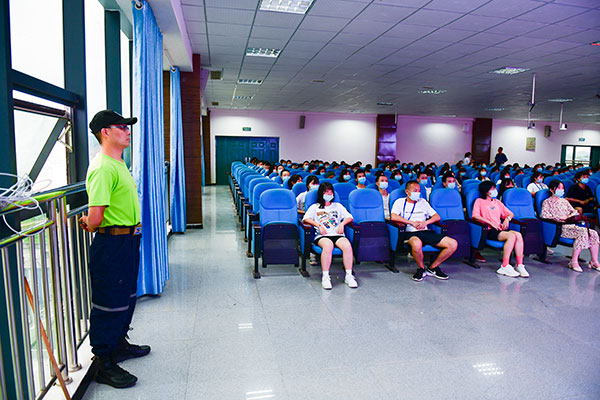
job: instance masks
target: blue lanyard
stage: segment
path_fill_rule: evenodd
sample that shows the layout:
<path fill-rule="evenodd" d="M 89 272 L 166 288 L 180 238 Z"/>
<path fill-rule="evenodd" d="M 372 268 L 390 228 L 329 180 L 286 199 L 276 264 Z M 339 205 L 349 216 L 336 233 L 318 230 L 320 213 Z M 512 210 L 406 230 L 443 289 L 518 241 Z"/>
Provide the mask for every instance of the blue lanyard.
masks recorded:
<path fill-rule="evenodd" d="M 543 186 L 539 185 L 538 183 L 534 183 L 539 190 L 543 190 Z"/>
<path fill-rule="evenodd" d="M 403 218 L 404 218 L 408 220 L 411 218 L 415 209 L 417 202 L 414 203 L 410 214 L 408 218 L 405 218 L 405 211 L 407 200 L 406 200 L 403 207 Z"/>

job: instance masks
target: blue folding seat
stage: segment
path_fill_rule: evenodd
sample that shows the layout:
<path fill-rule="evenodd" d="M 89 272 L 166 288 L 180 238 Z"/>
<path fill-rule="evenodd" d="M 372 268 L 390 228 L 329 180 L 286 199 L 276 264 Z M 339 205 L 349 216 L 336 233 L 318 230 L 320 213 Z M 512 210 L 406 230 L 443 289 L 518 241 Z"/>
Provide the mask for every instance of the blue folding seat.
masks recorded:
<path fill-rule="evenodd" d="M 283 180 L 282 180 L 281 176 L 277 176 L 273 181 L 281 186 L 283 184 Z"/>
<path fill-rule="evenodd" d="M 598 222 L 600 223 L 600 184 L 596 186 L 595 194 L 597 206 L 597 210 L 596 208 Z"/>
<path fill-rule="evenodd" d="M 319 182 L 322 183 L 327 182 L 333 185 L 337 183 L 339 183 L 337 179 L 333 178 L 323 178 L 325 179 L 320 179 Z"/>
<path fill-rule="evenodd" d="M 348 200 L 349 196 L 352 191 L 357 190 L 355 186 L 350 183 L 336 183 L 332 185 L 336 194 L 335 197 L 347 210 L 349 207 Z M 308 207 L 305 208 L 308 209 Z"/>
<path fill-rule="evenodd" d="M 345 226 L 345 232 L 346 236 L 352 244 L 354 257 L 356 264 L 360 264 L 361 261 L 388 261 L 390 265 L 386 265 L 392 272 L 399 272 L 395 267 L 394 253 L 390 245 L 390 234 L 384 216 L 384 211 L 382 197 L 380 193 L 376 190 L 370 189 L 352 191 L 349 196 L 349 210 L 353 217 L 353 223 Z"/>
<path fill-rule="evenodd" d="M 260 176 L 256 178 L 249 181 L 247 193 L 245 197 L 245 200 L 242 205 L 243 206 L 242 215 L 243 215 L 242 222 L 242 228 L 245 232 L 245 239 L 247 239 L 247 234 L 249 230 L 243 228 L 247 228 L 248 220 L 247 216 L 248 210 L 252 209 L 253 195 L 254 189 L 258 184 L 263 183 L 274 183 L 269 178 Z"/>
<path fill-rule="evenodd" d="M 567 193 L 570 187 L 574 185 L 573 177 L 569 179 L 563 179 L 561 180 L 564 186 L 565 191 L 565 195 Z"/>
<path fill-rule="evenodd" d="M 397 180 L 393 179 L 388 179 L 388 186 L 387 190 L 389 194 L 390 193 L 394 190 L 400 188 L 401 185 Z"/>
<path fill-rule="evenodd" d="M 495 183 L 497 182 L 500 176 L 500 172 L 495 172 L 490 175 L 490 180 Z"/>
<path fill-rule="evenodd" d="M 272 181 L 271 182 L 267 177 L 267 181 L 261 182 L 254 187 L 252 191 L 252 196 L 251 207 L 248 208 L 246 214 L 247 214 L 246 219 L 246 229 L 245 231 L 248 242 L 247 256 L 252 258 L 252 247 L 253 235 L 252 226 L 254 222 L 258 219 L 260 206 L 260 198 L 261 194 L 267 190 L 272 189 L 277 189 L 281 188 L 279 185 Z"/>
<path fill-rule="evenodd" d="M 372 175 L 366 175 L 367 182 L 371 184 L 374 183 L 375 183 L 376 179 L 375 175 L 371 174 Z"/>
<path fill-rule="evenodd" d="M 253 223 L 254 241 L 253 251 L 254 257 L 254 267 L 253 276 L 256 280 L 261 277 L 258 267 L 259 258 L 262 262 L 262 267 L 266 268 L 268 264 L 293 264 L 297 269 L 299 265 L 298 240 L 298 223 L 296 199 L 290 190 L 279 188 L 264 191 L 261 195 L 259 201 L 259 220 Z"/>
<path fill-rule="evenodd" d="M 474 179 L 468 179 L 463 181 L 463 183 L 461 187 L 461 193 L 463 197 L 466 197 L 467 193 L 468 193 L 475 188 L 479 188 L 478 187 L 481 182 L 481 181 Z"/>
<path fill-rule="evenodd" d="M 257 179 L 269 179 L 263 175 L 257 174 L 252 174 L 254 175 L 249 175 L 245 177 L 241 186 L 240 205 L 238 212 L 243 231 L 244 214 L 245 208 L 246 210 L 245 204 L 249 203 L 249 190 L 251 182 Z"/>
<path fill-rule="evenodd" d="M 242 190 L 247 179 L 252 176 L 262 176 L 256 172 L 248 170 L 249 171 L 244 171 L 239 174 L 239 178 L 237 181 L 235 188 L 235 202 L 238 213 L 238 216 L 241 215 L 242 203 L 241 199 L 243 196 Z"/>
<path fill-rule="evenodd" d="M 305 191 L 306 191 L 306 183 L 304 182 L 298 182 L 292 187 L 292 191 L 296 197 L 301 193 Z"/>
<path fill-rule="evenodd" d="M 488 226 L 478 221 L 473 220 L 472 215 L 473 206 L 476 199 L 480 198 L 479 190 L 472 190 L 466 194 L 466 205 L 469 227 L 471 242 L 472 247 L 476 250 L 482 250 L 485 246 L 502 251 L 505 242 L 487 239 Z M 474 263 L 474 256 L 475 252 L 473 251 L 469 260 L 470 263 Z"/>
<path fill-rule="evenodd" d="M 542 234 L 542 223 L 535 214 L 534 203 L 532 196 L 525 188 L 513 188 L 505 191 L 503 195 L 502 200 L 505 205 L 514 215 L 509 225 L 509 229 L 521 232 L 524 242 L 524 255 L 534 254 L 538 255 L 538 260 L 544 261 L 546 248 L 543 241 Z"/>
<path fill-rule="evenodd" d="M 515 176 L 514 180 L 516 187 L 523 187 L 523 179 L 525 178 L 526 174 L 521 174 Z"/>
<path fill-rule="evenodd" d="M 468 258 L 473 250 L 471 244 L 469 227 L 465 218 L 461 196 L 459 192 L 454 189 L 442 188 L 431 192 L 430 204 L 440 217 L 440 224 L 430 225 L 431 229 L 441 234 L 454 238 L 458 243 L 458 247 L 453 256 Z M 471 263 L 467 263 L 472 266 L 478 268 L 477 264 Z"/>

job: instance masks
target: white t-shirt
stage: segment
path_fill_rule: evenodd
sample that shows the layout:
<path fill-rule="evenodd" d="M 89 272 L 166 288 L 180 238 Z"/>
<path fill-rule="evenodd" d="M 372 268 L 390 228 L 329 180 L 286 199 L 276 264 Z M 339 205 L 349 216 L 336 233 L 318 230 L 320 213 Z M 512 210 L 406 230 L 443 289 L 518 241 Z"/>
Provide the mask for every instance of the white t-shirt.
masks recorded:
<path fill-rule="evenodd" d="M 341 203 L 334 202 L 327 206 L 321 209 L 319 203 L 312 204 L 304 215 L 303 220 L 310 218 L 324 227 L 326 231 L 326 235 L 321 235 L 318 229 L 316 239 L 323 236 L 339 236 L 340 234 L 336 232 L 336 230 L 343 220 L 347 218 L 353 218 L 352 216 Z"/>
<path fill-rule="evenodd" d="M 400 199 L 396 200 L 392 207 L 391 213 L 396 214 L 407 220 L 418 222 L 421 221 L 425 221 L 437 213 L 429 204 L 426 200 L 421 198 L 415 203 L 409 203 L 405 197 Z M 412 232 L 418 231 L 418 229 L 408 224 L 405 231 Z"/>
<path fill-rule="evenodd" d="M 299 211 L 304 211 L 305 207 L 305 199 L 307 192 L 305 191 L 306 192 L 302 192 L 296 197 L 297 203 L 297 207 Z"/>
<path fill-rule="evenodd" d="M 386 219 L 390 218 L 389 199 L 389 194 L 385 195 L 382 195 L 384 212 L 384 216 Z"/>
<path fill-rule="evenodd" d="M 549 187 L 544 183 L 538 183 L 532 182 L 527 186 L 527 190 L 531 193 L 536 193 L 541 190 L 546 189 Z"/>

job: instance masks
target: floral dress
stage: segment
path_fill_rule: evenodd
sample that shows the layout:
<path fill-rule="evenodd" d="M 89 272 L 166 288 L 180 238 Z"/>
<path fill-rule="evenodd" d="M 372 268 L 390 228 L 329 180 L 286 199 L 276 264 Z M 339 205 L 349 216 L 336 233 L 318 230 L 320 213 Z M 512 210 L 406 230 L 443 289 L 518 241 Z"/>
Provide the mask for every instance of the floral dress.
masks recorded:
<path fill-rule="evenodd" d="M 572 224 L 564 224 L 562 228 L 561 236 L 564 238 L 575 239 L 574 245 L 574 249 L 579 250 L 589 248 L 594 245 L 598 245 L 600 241 L 598 234 L 595 230 Z M 545 200 L 542 205 L 542 218 L 546 219 L 550 219 L 561 222 L 570 217 L 579 214 L 566 199 L 552 196 Z"/>

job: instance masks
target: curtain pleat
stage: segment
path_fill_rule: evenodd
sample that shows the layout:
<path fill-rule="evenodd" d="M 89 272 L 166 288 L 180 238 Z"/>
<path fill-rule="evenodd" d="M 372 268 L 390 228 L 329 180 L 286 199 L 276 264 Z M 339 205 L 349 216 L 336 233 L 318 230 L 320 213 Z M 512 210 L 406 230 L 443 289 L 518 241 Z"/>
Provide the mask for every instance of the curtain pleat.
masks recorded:
<path fill-rule="evenodd" d="M 175 232 L 185 233 L 186 227 L 186 205 L 185 182 L 185 173 L 183 143 L 182 113 L 181 104 L 180 72 L 178 67 L 171 70 L 170 77 L 170 97 L 171 111 L 170 126 L 170 191 L 171 219 L 172 231 Z"/>

